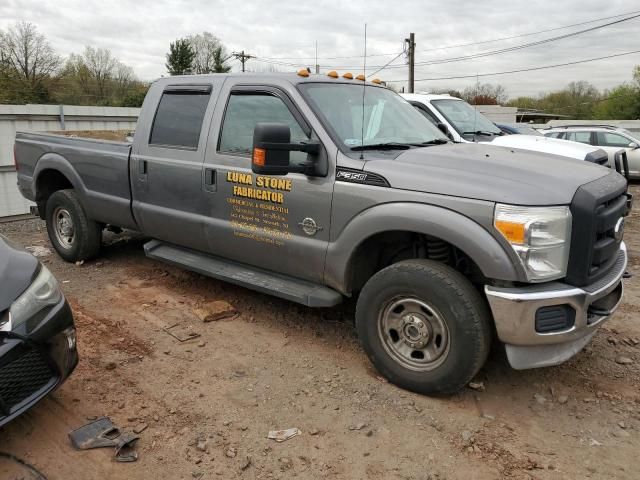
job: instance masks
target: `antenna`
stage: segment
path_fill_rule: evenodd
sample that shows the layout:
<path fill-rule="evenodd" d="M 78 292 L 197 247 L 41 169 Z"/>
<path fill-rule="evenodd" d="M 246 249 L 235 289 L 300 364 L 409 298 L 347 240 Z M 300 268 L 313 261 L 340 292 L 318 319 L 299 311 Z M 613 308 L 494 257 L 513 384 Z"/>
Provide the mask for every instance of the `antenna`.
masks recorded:
<path fill-rule="evenodd" d="M 479 92 L 479 86 L 478 73 L 476 76 L 476 92 L 474 104 L 474 120 L 473 137 L 474 142 L 476 139 L 477 117 L 477 103 Z"/>
<path fill-rule="evenodd" d="M 362 110 L 361 138 L 361 146 L 365 145 L 364 144 L 364 133 L 365 111 L 365 104 L 366 82 L 366 50 L 367 34 L 367 25 L 365 22 L 364 29 L 364 46 L 363 69 L 363 73 L 364 77 L 363 82 Z M 364 160 L 363 150 L 360 150 L 360 160 Z"/>

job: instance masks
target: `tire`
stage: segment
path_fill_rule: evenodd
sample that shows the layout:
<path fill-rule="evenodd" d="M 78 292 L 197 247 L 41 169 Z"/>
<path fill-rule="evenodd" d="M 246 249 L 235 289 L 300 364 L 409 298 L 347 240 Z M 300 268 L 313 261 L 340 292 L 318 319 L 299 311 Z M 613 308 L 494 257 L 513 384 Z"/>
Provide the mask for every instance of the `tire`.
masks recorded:
<path fill-rule="evenodd" d="M 57 252 L 63 259 L 69 262 L 83 261 L 94 257 L 99 253 L 101 242 L 101 226 L 96 222 L 88 218 L 74 190 L 68 189 L 54 192 L 47 201 L 45 218 L 50 241 Z"/>
<path fill-rule="evenodd" d="M 476 375 L 487 359 L 492 341 L 492 332 L 489 312 L 486 303 L 480 294 L 464 276 L 450 267 L 430 260 L 414 259 L 396 263 L 378 272 L 365 284 L 356 305 L 356 328 L 361 345 L 378 371 L 391 382 L 407 390 L 425 394 L 451 394 L 461 389 Z"/>

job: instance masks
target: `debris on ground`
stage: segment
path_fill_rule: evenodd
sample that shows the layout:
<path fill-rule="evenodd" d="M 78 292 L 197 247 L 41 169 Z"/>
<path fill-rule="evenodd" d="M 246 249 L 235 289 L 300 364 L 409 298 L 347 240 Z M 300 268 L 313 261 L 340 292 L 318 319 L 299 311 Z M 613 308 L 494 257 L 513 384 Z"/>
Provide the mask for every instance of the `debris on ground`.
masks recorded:
<path fill-rule="evenodd" d="M 362 422 L 357 423 L 357 424 L 349 426 L 349 430 L 356 431 L 357 431 L 361 430 L 367 426 L 367 424 L 363 422 Z"/>
<path fill-rule="evenodd" d="M 240 466 L 241 470 L 246 470 L 251 465 L 252 461 L 251 457 L 249 456 L 247 456 Z"/>
<path fill-rule="evenodd" d="M 209 302 L 200 307 L 193 310 L 193 313 L 202 321 L 206 323 L 230 318 L 236 316 L 238 313 L 236 309 L 228 302 L 221 300 Z"/>
<path fill-rule="evenodd" d="M 633 363 L 633 361 L 631 358 L 624 356 L 618 356 L 617 358 L 616 356 L 615 362 L 622 365 L 628 365 Z"/>
<path fill-rule="evenodd" d="M 470 382 L 468 385 L 471 389 L 479 391 L 485 391 L 485 387 L 484 382 Z"/>
<path fill-rule="evenodd" d="M 297 428 L 291 428 L 283 430 L 277 430 L 269 431 L 267 438 L 275 440 L 277 442 L 283 442 L 301 434 L 301 431 Z"/>
<path fill-rule="evenodd" d="M 183 342 L 194 339 L 200 337 L 199 333 L 192 331 L 190 326 L 178 323 L 177 323 L 163 329 L 164 331 L 179 341 Z"/>
<path fill-rule="evenodd" d="M 29 251 L 32 255 L 38 258 L 45 257 L 51 255 L 52 251 L 48 248 L 41 246 L 33 245 L 35 246 L 29 246 L 25 247 L 25 250 Z"/>
<path fill-rule="evenodd" d="M 138 454 L 134 449 L 139 437 L 131 433 L 121 432 L 119 428 L 115 426 L 108 417 L 101 417 L 93 421 L 72 431 L 68 435 L 72 445 L 76 450 L 84 450 L 98 448 L 105 448 L 110 447 L 115 448 L 115 460 L 119 462 L 132 462 L 138 460 Z M 143 427 L 140 432 L 147 428 L 145 423 Z M 140 426 L 133 430 L 135 432 Z"/>

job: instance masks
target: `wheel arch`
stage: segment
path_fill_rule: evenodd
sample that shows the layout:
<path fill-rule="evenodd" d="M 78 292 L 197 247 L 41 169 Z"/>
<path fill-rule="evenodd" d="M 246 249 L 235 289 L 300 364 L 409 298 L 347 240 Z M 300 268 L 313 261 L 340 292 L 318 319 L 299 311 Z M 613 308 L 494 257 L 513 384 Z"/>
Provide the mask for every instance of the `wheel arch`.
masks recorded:
<path fill-rule="evenodd" d="M 420 237 L 443 242 L 465 255 L 485 278 L 509 281 L 516 281 L 520 279 L 520 273 L 514 261 L 496 239 L 483 227 L 475 221 L 459 213 L 437 206 L 405 202 L 386 204 L 370 208 L 357 216 L 347 225 L 336 239 L 329 244 L 325 274 L 325 281 L 329 285 L 349 296 L 362 280 L 357 277 L 358 261 L 364 258 L 371 262 L 371 255 L 367 248 L 381 239 Z M 376 273 L 376 269 L 372 268 L 367 278 Z"/>

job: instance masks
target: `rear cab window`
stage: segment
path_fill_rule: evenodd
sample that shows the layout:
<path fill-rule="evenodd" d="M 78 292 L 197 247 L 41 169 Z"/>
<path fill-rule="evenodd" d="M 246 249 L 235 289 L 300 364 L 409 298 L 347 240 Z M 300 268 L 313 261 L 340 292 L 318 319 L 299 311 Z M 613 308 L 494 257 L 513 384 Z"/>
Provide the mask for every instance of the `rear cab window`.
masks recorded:
<path fill-rule="evenodd" d="M 182 86 L 168 87 L 164 90 L 158 105 L 149 138 L 149 145 L 190 150 L 197 150 L 198 148 L 203 121 L 211 95 L 211 86 L 190 86 Z"/>

